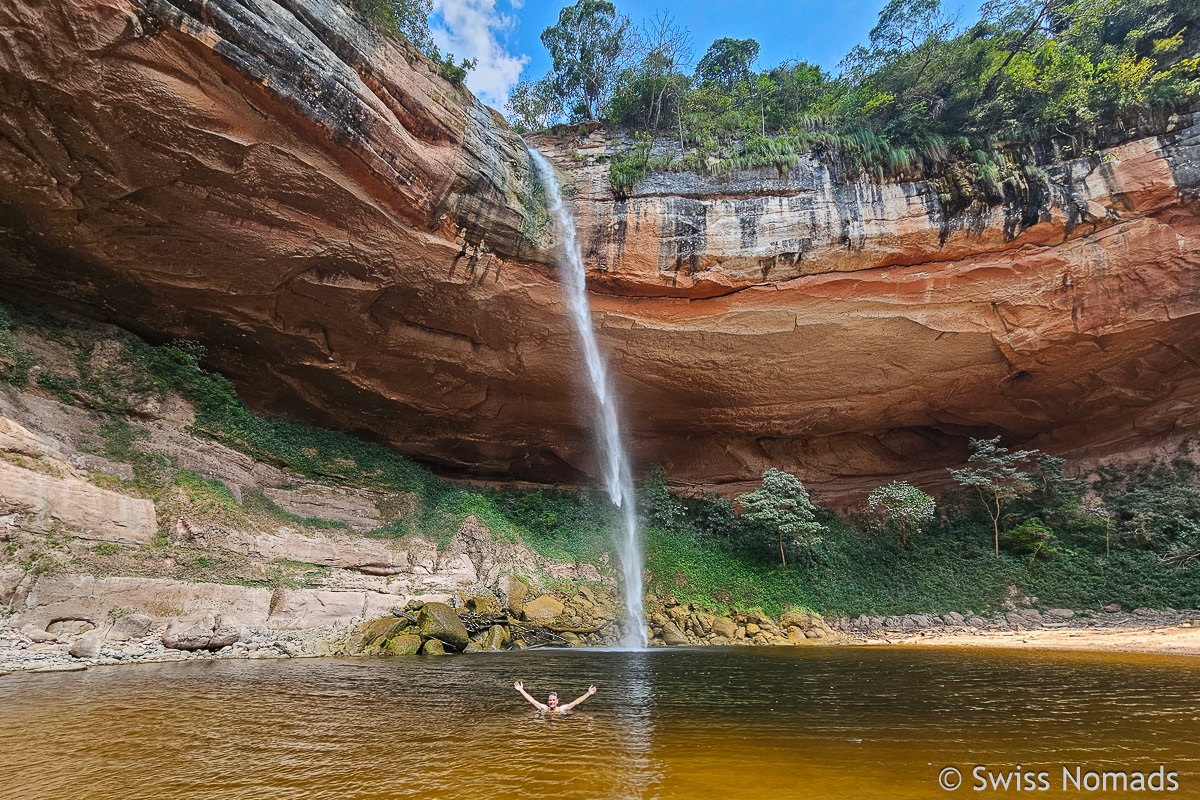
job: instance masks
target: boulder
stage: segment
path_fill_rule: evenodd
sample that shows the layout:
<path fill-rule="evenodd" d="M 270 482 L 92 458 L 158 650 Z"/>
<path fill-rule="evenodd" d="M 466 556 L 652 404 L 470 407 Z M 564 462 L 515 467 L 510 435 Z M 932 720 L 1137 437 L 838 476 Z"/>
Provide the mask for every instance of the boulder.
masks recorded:
<path fill-rule="evenodd" d="M 1122 604 L 1115 602 L 1104 606 L 1103 610 L 1108 613 L 1119 613 L 1122 609 Z"/>
<path fill-rule="evenodd" d="M 188 651 L 193 651 L 207 648 L 212 639 L 216 622 L 212 614 L 208 614 L 198 618 L 180 619 L 172 621 L 162 636 L 162 643 L 166 648 Z"/>
<path fill-rule="evenodd" d="M 72 657 L 83 659 L 95 659 L 99 657 L 104 639 L 103 635 L 98 632 L 93 631 L 85 634 L 72 643 L 68 652 Z"/>
<path fill-rule="evenodd" d="M 509 574 L 499 577 L 499 591 L 503 601 L 503 605 L 514 617 L 519 619 L 524 609 L 525 597 L 529 589 L 528 583 L 517 575 Z"/>
<path fill-rule="evenodd" d="M 207 649 L 214 650 L 218 650 L 224 647 L 229 646 L 241 641 L 245 638 L 245 629 L 234 626 L 229 626 L 221 625 L 219 621 L 208 644 Z"/>
<path fill-rule="evenodd" d="M 689 643 L 687 638 L 677 626 L 674 622 L 668 622 L 663 626 L 662 638 L 665 644 L 670 646 L 685 645 Z"/>
<path fill-rule="evenodd" d="M 510 637 L 508 629 L 500 625 L 493 625 L 488 629 L 475 637 L 475 641 L 483 650 L 490 651 L 496 651 L 505 649 L 508 645 L 510 641 Z"/>
<path fill-rule="evenodd" d="M 563 632 L 561 635 L 562 639 L 567 642 L 570 647 L 578 647 L 582 645 L 582 642 L 578 636 L 571 632 Z"/>
<path fill-rule="evenodd" d="M 364 622 L 353 631 L 348 638 L 346 647 L 348 652 L 352 654 L 360 653 L 379 645 L 395 636 L 413 624 L 405 617 L 386 616 Z"/>
<path fill-rule="evenodd" d="M 467 653 L 471 653 L 482 652 L 483 648 L 475 641 L 470 641 L 462 652 Z"/>
<path fill-rule="evenodd" d="M 413 655 L 419 653 L 422 647 L 421 637 L 412 633 L 400 633 L 385 641 L 380 648 L 380 653 L 386 655 Z"/>
<path fill-rule="evenodd" d="M 449 605 L 442 603 L 425 603 L 418 616 L 418 631 L 422 638 L 437 640 L 458 650 L 465 648 L 470 639 L 468 631 L 454 610 Z"/>
<path fill-rule="evenodd" d="M 20 632 L 35 643 L 39 643 L 52 642 L 56 640 L 57 636 L 32 624 L 27 624 L 21 628 Z"/>
<path fill-rule="evenodd" d="M 1153 609 L 1143 607 L 1134 609 L 1133 614 L 1140 617 L 1153 617 L 1158 616 L 1158 612 Z"/>
<path fill-rule="evenodd" d="M 436 639 L 430 639 L 425 641 L 420 651 L 422 655 L 445 655 L 446 651 L 442 642 Z"/>
<path fill-rule="evenodd" d="M 504 612 L 500 601 L 494 595 L 488 594 L 481 594 L 469 596 L 463 598 L 463 606 L 467 610 L 474 613 L 491 616 L 498 615 Z"/>
<path fill-rule="evenodd" d="M 725 617 L 714 617 L 711 621 L 711 626 L 712 632 L 721 637 L 728 639 L 734 639 L 737 635 L 737 626 L 733 621 Z"/>
<path fill-rule="evenodd" d="M 524 614 L 525 620 L 536 622 L 543 622 L 552 620 L 558 617 L 563 613 L 564 607 L 563 603 L 548 595 L 541 595 L 524 605 Z"/>
<path fill-rule="evenodd" d="M 151 617 L 141 612 L 135 612 L 114 618 L 106 632 L 106 638 L 110 640 L 121 641 L 133 638 L 142 638 L 148 634 L 154 623 Z"/>
<path fill-rule="evenodd" d="M 1046 616 L 1057 619 L 1069 619 L 1075 617 L 1075 613 L 1072 609 L 1058 608 L 1053 608 L 1046 611 Z"/>

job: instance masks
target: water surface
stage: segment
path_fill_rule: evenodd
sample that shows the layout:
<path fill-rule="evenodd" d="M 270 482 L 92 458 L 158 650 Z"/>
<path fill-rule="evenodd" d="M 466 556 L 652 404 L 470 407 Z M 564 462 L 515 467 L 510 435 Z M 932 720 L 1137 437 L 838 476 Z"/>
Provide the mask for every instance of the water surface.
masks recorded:
<path fill-rule="evenodd" d="M 436 657 L 215 662 L 114 667 L 51 675 L 14 674 L 0 680 L 0 798 L 201 798 L 382 800 L 396 798 L 892 798 L 941 797 L 937 774 L 948 764 L 962 767 L 965 783 L 955 794 L 995 796 L 971 790 L 971 766 L 1051 770 L 1051 790 L 1034 796 L 1061 796 L 1061 764 L 1092 769 L 1156 769 L 1161 762 L 1181 774 L 1175 797 L 1200 797 L 1200 659 L 1160 656 L 900 648 L 719 648 L 639 652 L 553 651 Z M 517 678 L 537 697 L 554 688 L 569 700 L 595 682 L 601 691 L 567 718 L 540 717 L 511 688 Z"/>

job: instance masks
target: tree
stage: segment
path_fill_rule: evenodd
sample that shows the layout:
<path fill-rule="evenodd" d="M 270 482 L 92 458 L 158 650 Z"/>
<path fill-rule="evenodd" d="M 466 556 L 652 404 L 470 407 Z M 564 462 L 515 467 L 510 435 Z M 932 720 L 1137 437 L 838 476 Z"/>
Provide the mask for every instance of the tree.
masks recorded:
<path fill-rule="evenodd" d="M 737 499 L 745 511 L 745 517 L 751 520 L 767 523 L 775 528 L 779 539 L 779 547 L 782 564 L 786 566 L 784 539 L 785 535 L 795 544 L 806 547 L 819 543 L 826 528 L 815 520 L 815 507 L 802 483 L 794 475 L 772 468 L 764 473 L 762 486 L 755 491 L 741 495 Z"/>
<path fill-rule="evenodd" d="M 656 131 L 662 119 L 664 102 L 670 92 L 679 93 L 686 87 L 679 73 L 692 59 L 692 37 L 688 29 L 676 23 L 669 13 L 661 13 L 643 23 L 641 45 L 646 50 L 639 66 L 643 77 L 649 83 L 650 99 L 645 126 Z"/>
<path fill-rule="evenodd" d="M 552 57 L 552 82 L 556 93 L 572 116 L 588 119 L 597 119 L 604 110 L 618 75 L 633 53 L 635 42 L 629 19 L 617 14 L 615 6 L 606 0 L 578 0 L 560 11 L 557 25 L 542 30 L 541 41 Z"/>
<path fill-rule="evenodd" d="M 994 525 L 995 553 L 999 554 L 999 523 L 1002 503 L 1033 490 L 1033 474 L 1018 468 L 1041 454 L 1036 450 L 1023 450 L 1012 452 L 999 445 L 1000 436 L 989 440 L 970 440 L 971 456 L 966 468 L 949 470 L 953 479 L 961 485 L 975 488 Z"/>
<path fill-rule="evenodd" d="M 375 25 L 382 30 L 401 34 L 422 52 L 436 61 L 442 60 L 433 41 L 428 20 L 433 10 L 433 0 L 354 0 L 354 5 Z"/>
<path fill-rule="evenodd" d="M 519 134 L 542 130 L 550 125 L 553 120 L 561 114 L 561 108 L 550 78 L 544 78 L 538 81 L 520 81 L 511 90 L 505 108 L 508 119 Z"/>
<path fill-rule="evenodd" d="M 868 500 L 871 509 L 882 514 L 888 521 L 897 523 L 900 527 L 902 546 L 906 546 L 906 530 L 909 525 L 918 526 L 932 519 L 936 506 L 934 499 L 926 493 L 906 482 L 894 482 L 888 485 L 876 488 L 870 494 Z"/>
<path fill-rule="evenodd" d="M 697 65 L 696 78 L 703 84 L 716 84 L 730 91 L 741 82 L 751 80 L 752 66 L 758 57 L 760 46 L 756 40 L 750 38 L 741 40 L 726 37 L 713 42 Z"/>

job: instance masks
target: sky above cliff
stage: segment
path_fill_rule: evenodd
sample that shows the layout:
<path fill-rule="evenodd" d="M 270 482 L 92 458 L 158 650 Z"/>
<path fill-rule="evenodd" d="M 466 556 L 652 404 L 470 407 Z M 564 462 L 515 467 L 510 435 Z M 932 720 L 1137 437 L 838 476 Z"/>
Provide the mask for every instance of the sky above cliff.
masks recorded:
<path fill-rule="evenodd" d="M 761 44 L 760 68 L 793 59 L 817 63 L 829 71 L 836 71 L 840 60 L 854 45 L 865 40 L 886 0 L 826 0 L 822 2 L 771 0 L 764 2 L 678 2 L 672 5 L 652 0 L 626 0 L 616 3 L 619 11 L 631 17 L 636 25 L 660 11 L 668 11 L 693 34 L 696 61 L 713 41 L 721 37 L 754 38 Z M 569 3 L 558 0 L 434 0 L 433 34 L 440 49 L 460 57 L 477 58 L 480 63 L 467 80 L 468 87 L 487 104 L 502 110 L 511 86 L 521 78 L 539 78 L 550 68 L 550 60 L 539 38 L 542 30 L 555 23 L 560 9 Z M 947 10 L 960 9 L 961 20 L 970 21 L 977 17 L 980 0 L 943 0 Z"/>

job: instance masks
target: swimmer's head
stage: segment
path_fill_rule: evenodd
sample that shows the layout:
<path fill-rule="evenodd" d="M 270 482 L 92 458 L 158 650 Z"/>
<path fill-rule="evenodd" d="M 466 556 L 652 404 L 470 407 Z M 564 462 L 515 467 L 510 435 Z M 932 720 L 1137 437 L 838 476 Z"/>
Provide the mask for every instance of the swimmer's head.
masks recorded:
<path fill-rule="evenodd" d="M 557 707 L 558 703 L 558 698 L 557 693 L 553 691 L 549 693 L 547 704 L 551 709 Z"/>

